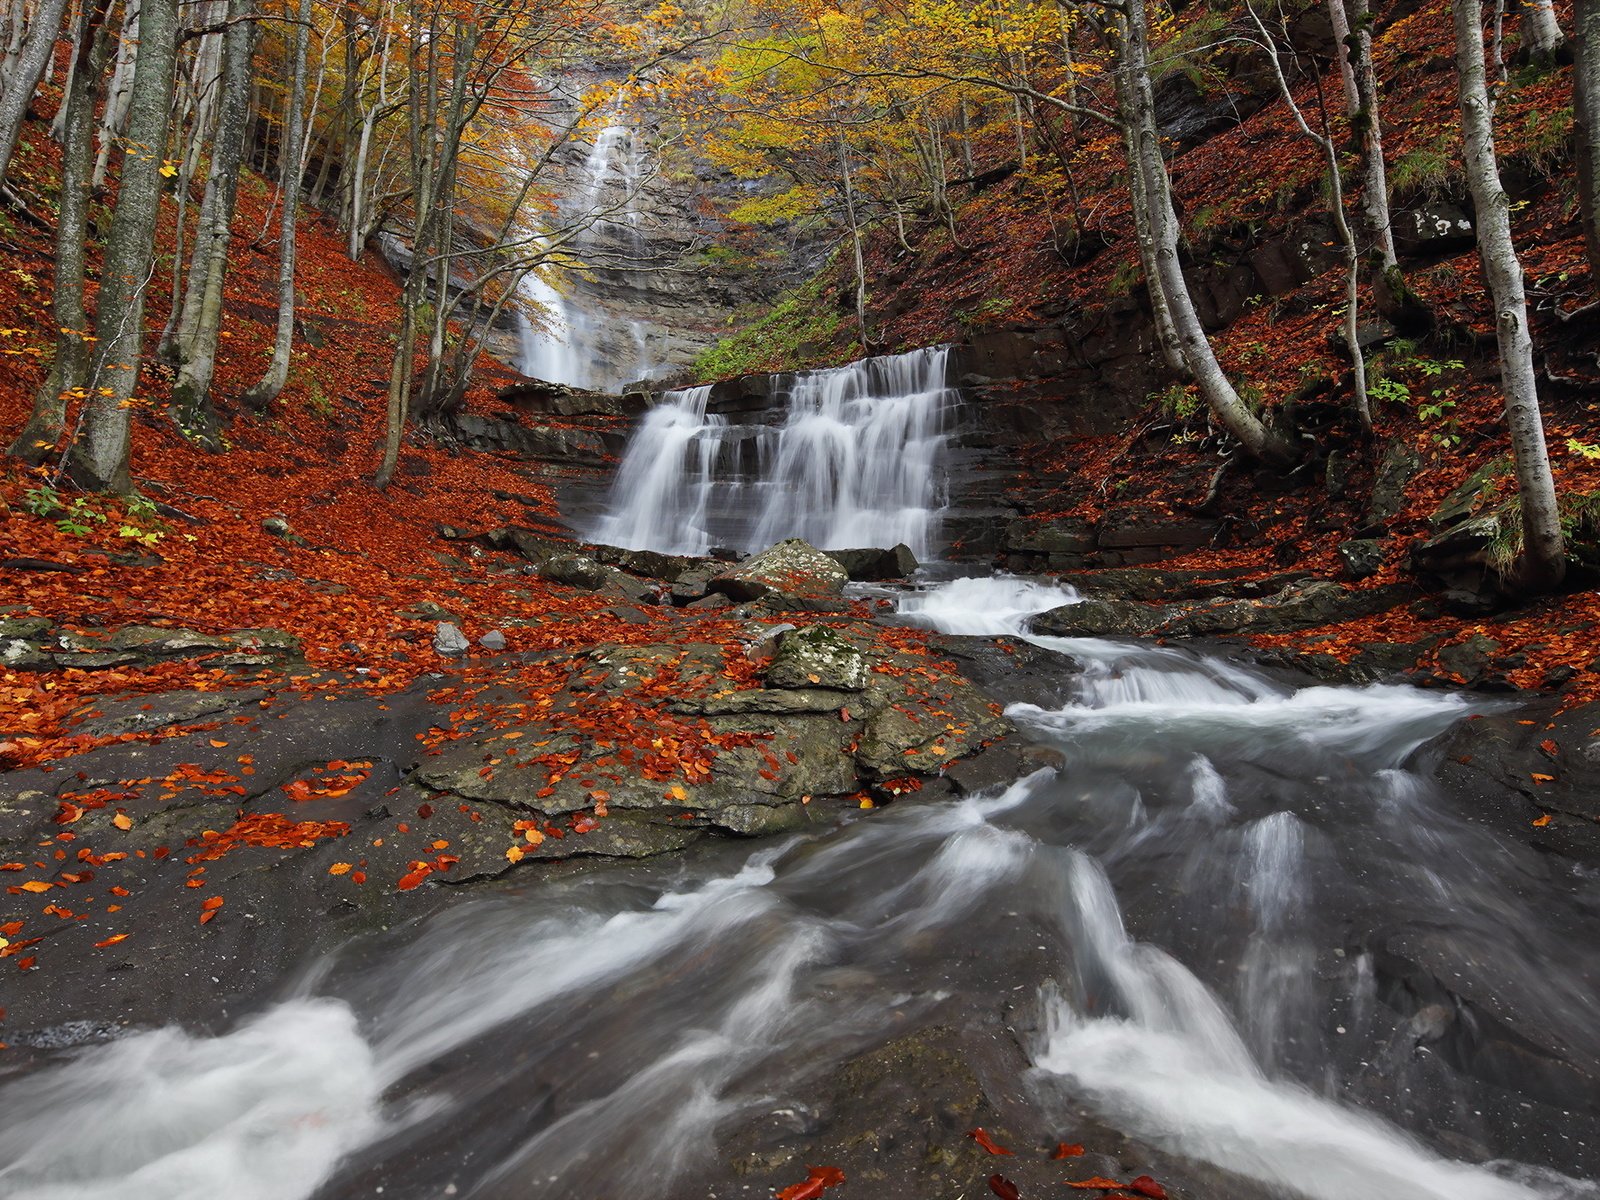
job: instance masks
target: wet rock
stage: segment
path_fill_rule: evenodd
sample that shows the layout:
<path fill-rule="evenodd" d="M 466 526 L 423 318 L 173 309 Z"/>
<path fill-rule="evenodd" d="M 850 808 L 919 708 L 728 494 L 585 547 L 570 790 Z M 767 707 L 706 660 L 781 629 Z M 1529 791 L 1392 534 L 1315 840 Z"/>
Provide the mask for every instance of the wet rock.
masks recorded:
<path fill-rule="evenodd" d="M 714 576 L 709 587 L 737 601 L 777 599 L 787 601 L 812 597 L 838 597 L 850 577 L 834 560 L 801 539 L 785 540 L 747 559 L 737 567 Z"/>
<path fill-rule="evenodd" d="M 855 756 L 857 763 L 868 778 L 883 779 L 918 773 L 937 774 L 956 759 L 973 753 L 986 743 L 995 741 L 1013 732 L 1014 727 L 988 698 L 963 681 L 950 681 L 950 691 L 937 702 L 937 713 L 924 706 L 918 711 L 900 703 L 886 704 L 872 715 L 860 735 Z"/>
<path fill-rule="evenodd" d="M 118 698 L 100 698 L 86 705 L 67 719 L 71 732 L 97 738 L 113 737 L 121 734 L 207 721 L 229 715 L 260 701 L 267 694 L 258 688 L 229 692 L 180 691 Z"/>
<path fill-rule="evenodd" d="M 280 516 L 268 517 L 262 521 L 262 528 L 265 533 L 291 544 L 299 546 L 307 545 L 305 539 L 295 532 L 287 519 Z"/>
<path fill-rule="evenodd" d="M 600 563 L 583 554 L 568 553 L 551 556 L 538 567 L 538 576 L 549 581 L 587 591 L 603 591 L 620 596 L 635 602 L 654 597 L 654 590 L 651 585 L 613 566 Z"/>
<path fill-rule="evenodd" d="M 1060 607 L 1035 616 L 1030 623 L 1033 633 L 1047 636 L 1133 638 L 1150 635 L 1172 615 L 1169 609 L 1132 602 L 1090 598 L 1079 603 Z"/>
<path fill-rule="evenodd" d="M 1348 577 L 1354 580 L 1367 578 L 1375 574 L 1382 568 L 1386 555 L 1382 542 L 1374 539 L 1355 539 L 1338 544 L 1337 551 L 1342 565 Z"/>
<path fill-rule="evenodd" d="M 1469 685 L 1479 684 L 1485 679 L 1493 659 L 1500 649 L 1500 643 L 1482 634 L 1475 634 L 1464 641 L 1439 648 L 1437 655 L 1440 666 L 1446 671 L 1459 677 Z"/>
<path fill-rule="evenodd" d="M 808 686 L 858 692 L 867 686 L 869 675 L 868 660 L 862 652 L 838 634 L 822 625 L 806 629 L 786 632 L 779 637 L 776 657 L 766 676 L 767 685 L 778 688 L 804 688 Z"/>
<path fill-rule="evenodd" d="M 471 644 L 459 627 L 450 622 L 438 622 L 432 645 L 436 654 L 445 657 L 465 656 L 470 649 Z"/>
<path fill-rule="evenodd" d="M 852 581 L 867 582 L 903 579 L 913 574 L 919 565 L 914 553 L 903 543 L 890 548 L 871 548 L 831 550 L 823 552 L 846 571 Z"/>
<path fill-rule="evenodd" d="M 479 643 L 482 648 L 492 653 L 497 653 L 506 649 L 507 640 L 503 632 L 499 630 L 491 630 L 480 639 Z"/>
<path fill-rule="evenodd" d="M 1502 460 L 1496 460 L 1480 467 L 1447 496 L 1430 518 L 1430 524 L 1437 530 L 1456 524 L 1489 508 L 1501 499 L 1501 481 L 1508 471 L 1508 465 Z"/>
<path fill-rule="evenodd" d="M 116 630 L 104 645 L 108 651 L 130 651 L 143 658 L 174 657 L 189 657 L 230 649 L 230 642 L 222 638 L 199 633 L 193 630 L 142 626 L 129 626 Z"/>

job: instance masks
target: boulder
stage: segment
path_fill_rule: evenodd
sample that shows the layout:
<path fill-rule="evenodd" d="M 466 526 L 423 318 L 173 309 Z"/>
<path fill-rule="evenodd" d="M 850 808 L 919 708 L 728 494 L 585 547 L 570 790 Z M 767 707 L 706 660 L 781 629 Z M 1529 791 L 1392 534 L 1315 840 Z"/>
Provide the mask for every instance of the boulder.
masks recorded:
<path fill-rule="evenodd" d="M 444 657 L 453 657 L 465 655 L 470 649 L 470 643 L 459 627 L 450 622 L 438 622 L 432 645 L 435 652 Z"/>
<path fill-rule="evenodd" d="M 799 538 L 785 540 L 745 560 L 733 569 L 725 571 L 710 580 L 710 588 L 737 601 L 745 601 L 839 596 L 850 577 L 836 561 Z"/>
<path fill-rule="evenodd" d="M 1420 458 L 1410 446 L 1397 439 L 1390 442 L 1379 465 L 1364 519 L 1363 531 L 1378 532 L 1405 507 L 1407 486 L 1420 465 Z"/>
<path fill-rule="evenodd" d="M 831 629 L 818 625 L 802 630 L 792 630 L 779 636 L 777 654 L 766 675 L 767 686 L 777 688 L 799 688 L 816 687 L 847 691 L 860 691 L 866 687 L 870 678 L 868 660 L 860 650 Z"/>
<path fill-rule="evenodd" d="M 1353 580 L 1368 578 L 1380 570 L 1386 557 L 1382 542 L 1374 539 L 1355 539 L 1338 544 L 1337 551 L 1346 575 Z"/>
<path fill-rule="evenodd" d="M 890 548 L 869 548 L 832 550 L 823 552 L 846 571 L 852 581 L 872 582 L 904 579 L 916 571 L 919 564 L 913 552 L 903 543 Z"/>
<path fill-rule="evenodd" d="M 1459 206 L 1446 202 L 1434 202 L 1393 213 L 1393 233 L 1396 252 L 1404 256 L 1421 257 L 1456 254 L 1476 246 L 1476 233 L 1471 219 Z"/>
<path fill-rule="evenodd" d="M 1037 615 L 1032 619 L 1031 628 L 1035 634 L 1065 637 L 1094 637 L 1135 638 L 1151 634 L 1172 615 L 1172 609 L 1133 602 L 1090 597 L 1078 603 L 1059 607 Z"/>
<path fill-rule="evenodd" d="M 539 576 L 548 581 L 587 591 L 602 591 L 637 602 L 654 596 L 656 589 L 650 584 L 615 567 L 598 562 L 585 555 L 574 553 L 552 555 L 537 567 Z"/>

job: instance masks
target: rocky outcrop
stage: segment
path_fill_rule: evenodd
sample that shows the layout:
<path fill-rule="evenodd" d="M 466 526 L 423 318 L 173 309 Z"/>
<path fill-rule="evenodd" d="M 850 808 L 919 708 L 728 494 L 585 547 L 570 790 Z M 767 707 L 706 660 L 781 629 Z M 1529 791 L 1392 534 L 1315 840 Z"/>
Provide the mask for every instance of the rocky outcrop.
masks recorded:
<path fill-rule="evenodd" d="M 738 601 L 763 601 L 784 603 L 838 596 L 849 579 L 845 569 L 832 559 L 800 539 L 788 539 L 746 559 L 736 567 L 719 573 L 710 580 L 710 589 Z"/>

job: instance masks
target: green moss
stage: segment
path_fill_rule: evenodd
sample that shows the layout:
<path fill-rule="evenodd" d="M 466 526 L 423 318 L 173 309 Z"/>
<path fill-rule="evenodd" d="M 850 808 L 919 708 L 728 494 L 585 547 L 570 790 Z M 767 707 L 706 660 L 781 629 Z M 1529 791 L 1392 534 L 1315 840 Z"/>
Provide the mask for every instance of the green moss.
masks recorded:
<path fill-rule="evenodd" d="M 817 365 L 823 360 L 840 361 L 859 356 L 859 348 L 846 334 L 847 316 L 832 300 L 836 282 L 831 263 L 810 280 L 783 296 L 771 311 L 698 354 L 690 368 L 696 381 L 706 382 L 760 372 L 795 370 Z"/>

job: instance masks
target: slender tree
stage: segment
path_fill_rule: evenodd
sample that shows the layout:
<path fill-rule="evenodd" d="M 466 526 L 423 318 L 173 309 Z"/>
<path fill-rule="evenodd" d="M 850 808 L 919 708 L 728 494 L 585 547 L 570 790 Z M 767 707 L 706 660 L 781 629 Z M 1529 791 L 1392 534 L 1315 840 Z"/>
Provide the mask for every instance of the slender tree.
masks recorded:
<path fill-rule="evenodd" d="M 153 268 L 155 230 L 160 203 L 163 162 L 172 100 L 179 23 L 177 0 L 144 0 L 140 11 L 138 66 L 133 78 L 128 109 L 129 124 L 119 191 L 103 259 L 95 329 L 96 339 L 82 426 L 68 453 L 67 475 L 85 489 L 125 492 L 130 489 L 131 406 L 139 381 L 142 356 L 144 303 Z"/>
<path fill-rule="evenodd" d="M 34 9 L 18 54 L 6 64 L 6 69 L 0 77 L 0 184 L 5 181 L 28 107 L 49 63 L 62 28 L 68 6 L 67 0 L 43 0 Z"/>
<path fill-rule="evenodd" d="M 262 379 L 244 395 L 245 403 L 262 410 L 276 398 L 287 384 L 294 333 L 297 219 L 304 168 L 302 149 L 310 124 L 304 114 L 307 86 L 307 54 L 312 7 L 311 0 L 298 0 L 293 42 L 291 98 L 280 182 L 281 205 L 278 283 L 278 311 L 272 359 Z"/>
<path fill-rule="evenodd" d="M 1542 422 L 1522 271 L 1511 236 L 1509 200 L 1500 180 L 1492 129 L 1492 112 L 1487 83 L 1481 0 L 1452 0 L 1457 70 L 1467 178 L 1474 203 L 1480 258 L 1495 311 L 1504 407 L 1513 447 L 1521 510 L 1522 549 L 1507 575 L 1512 584 L 1528 592 L 1548 591 L 1562 583 L 1566 566 L 1560 517 Z"/>
<path fill-rule="evenodd" d="M 1600 0 L 1576 0 L 1573 75 L 1575 156 L 1587 261 L 1590 265 L 1590 289 L 1600 293 Z"/>

